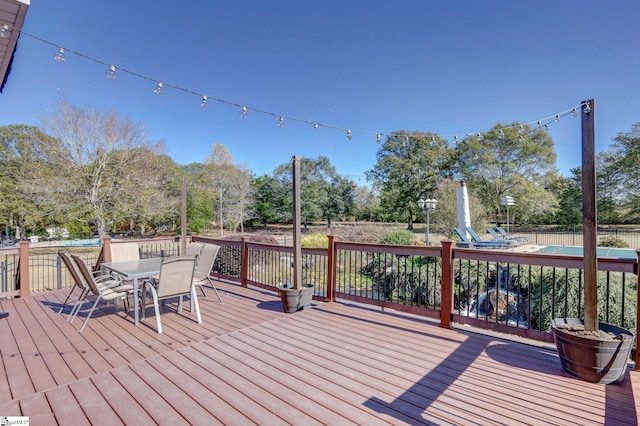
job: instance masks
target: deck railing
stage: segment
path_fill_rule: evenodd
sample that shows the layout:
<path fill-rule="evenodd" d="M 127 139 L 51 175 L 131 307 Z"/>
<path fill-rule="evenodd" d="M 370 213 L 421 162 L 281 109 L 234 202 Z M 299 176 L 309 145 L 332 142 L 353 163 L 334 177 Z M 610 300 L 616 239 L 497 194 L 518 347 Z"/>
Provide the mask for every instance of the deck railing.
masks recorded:
<path fill-rule="evenodd" d="M 442 326 L 447 327 L 453 322 L 549 341 L 553 339 L 548 330 L 553 317 L 583 317 L 583 257 L 458 248 L 450 240 L 437 247 L 389 245 L 342 242 L 329 237 L 329 249 L 302 249 L 302 270 L 303 282 L 314 284 L 315 300 L 332 301 L 337 297 L 387 308 L 438 318 Z M 244 286 L 253 285 L 275 291 L 280 283 L 293 281 L 293 248 L 288 246 L 200 237 L 191 237 L 195 241 L 221 245 L 211 276 L 237 282 Z M 598 258 L 599 315 L 602 321 L 621 326 L 636 332 L 639 321 L 638 304 L 638 259 Z M 57 255 L 45 261 L 37 255 L 29 256 L 28 243 L 17 250 L 0 254 L 0 275 L 3 279 L 1 297 L 26 297 L 30 291 L 42 291 L 73 286 Z M 162 240 L 139 240 L 141 257 L 180 255 L 181 244 L 176 239 Z M 21 258 L 31 259 L 26 266 L 15 262 Z M 26 290 L 20 284 L 30 282 L 31 286 Z M 94 259 L 101 260 L 99 252 Z"/>

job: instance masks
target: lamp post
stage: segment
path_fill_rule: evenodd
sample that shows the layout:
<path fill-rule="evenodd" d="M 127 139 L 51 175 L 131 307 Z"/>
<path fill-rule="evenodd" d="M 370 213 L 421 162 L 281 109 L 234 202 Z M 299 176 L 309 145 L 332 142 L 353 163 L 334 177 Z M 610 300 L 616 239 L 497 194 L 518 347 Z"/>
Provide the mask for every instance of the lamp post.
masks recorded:
<path fill-rule="evenodd" d="M 426 199 L 422 199 L 422 198 L 418 200 L 418 205 L 420 209 L 426 211 L 426 219 L 425 242 L 428 247 L 430 244 L 429 238 L 430 216 L 430 211 L 435 209 L 438 202 L 436 199 Z"/>
<path fill-rule="evenodd" d="M 501 205 L 506 206 L 507 214 L 507 233 L 509 233 L 510 232 L 509 227 L 509 206 L 511 206 L 515 205 L 515 199 L 509 196 L 504 196 L 501 201 Z"/>

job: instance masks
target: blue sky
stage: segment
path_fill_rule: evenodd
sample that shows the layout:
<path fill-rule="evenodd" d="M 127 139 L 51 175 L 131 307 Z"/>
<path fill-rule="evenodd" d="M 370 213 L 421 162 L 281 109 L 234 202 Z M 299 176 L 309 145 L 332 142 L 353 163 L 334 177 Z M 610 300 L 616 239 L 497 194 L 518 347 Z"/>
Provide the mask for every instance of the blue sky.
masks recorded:
<path fill-rule="evenodd" d="M 140 1 L 32 0 L 23 30 L 54 44 L 50 45 L 22 34 L 8 83 L 0 97 L 0 124 L 38 124 L 39 110 L 50 108 L 60 93 L 75 104 L 113 109 L 147 126 L 151 140 L 165 140 L 168 154 L 178 163 L 202 162 L 215 143 L 225 144 L 236 162 L 244 162 L 258 175 L 268 173 L 295 155 L 314 158 L 326 154 L 340 174 L 358 177 L 375 165 L 375 133 L 386 134 L 397 130 L 430 131 L 445 135 L 483 132 L 498 123 L 533 122 L 579 105 L 583 100 L 596 98 L 596 149 L 606 149 L 613 137 L 640 121 L 640 4 L 637 0 L 489 1 L 374 0 L 276 1 Z M 580 165 L 580 119 L 567 116 L 551 127 L 561 173 L 569 176 L 569 169 Z M 154 95 L 155 82 L 120 72 L 115 80 L 105 78 L 107 67 L 68 52 L 64 64 L 53 60 L 57 45 L 194 93 L 166 87 L 162 96 Z M 211 100 L 209 108 L 201 108 L 199 94 L 250 107 L 246 120 L 240 118 L 240 107 Z M 315 129 L 308 123 L 286 120 L 281 128 L 276 125 L 278 114 L 328 125 Z M 353 140 L 345 139 L 345 131 L 332 128 L 353 129 Z"/>

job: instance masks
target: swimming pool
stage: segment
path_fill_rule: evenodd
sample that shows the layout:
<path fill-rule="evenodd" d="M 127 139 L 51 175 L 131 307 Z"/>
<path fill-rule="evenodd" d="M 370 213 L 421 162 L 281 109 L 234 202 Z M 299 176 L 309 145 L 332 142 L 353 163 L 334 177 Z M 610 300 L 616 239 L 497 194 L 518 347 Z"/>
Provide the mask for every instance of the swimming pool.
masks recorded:
<path fill-rule="evenodd" d="M 637 255 L 635 249 L 614 248 L 604 247 L 597 247 L 597 257 L 619 258 L 630 259 L 637 259 Z M 555 254 L 579 256 L 583 256 L 583 246 L 547 246 L 539 249 L 534 253 L 542 253 Z"/>

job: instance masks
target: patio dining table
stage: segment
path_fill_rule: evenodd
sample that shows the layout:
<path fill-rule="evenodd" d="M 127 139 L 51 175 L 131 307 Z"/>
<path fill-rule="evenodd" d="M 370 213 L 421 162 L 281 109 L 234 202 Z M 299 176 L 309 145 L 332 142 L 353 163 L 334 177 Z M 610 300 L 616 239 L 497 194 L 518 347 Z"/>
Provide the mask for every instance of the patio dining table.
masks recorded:
<path fill-rule="evenodd" d="M 135 326 L 139 324 L 140 315 L 139 300 L 138 294 L 139 290 L 139 280 L 152 277 L 153 276 L 159 274 L 163 259 L 162 257 L 157 257 L 151 258 L 137 260 L 105 263 L 100 264 L 105 269 L 118 274 L 127 279 L 133 279 L 134 295 L 134 320 Z"/>

